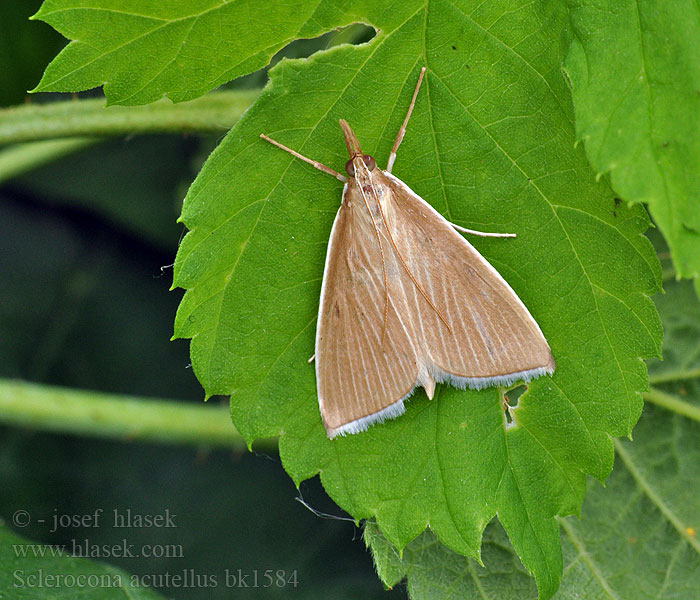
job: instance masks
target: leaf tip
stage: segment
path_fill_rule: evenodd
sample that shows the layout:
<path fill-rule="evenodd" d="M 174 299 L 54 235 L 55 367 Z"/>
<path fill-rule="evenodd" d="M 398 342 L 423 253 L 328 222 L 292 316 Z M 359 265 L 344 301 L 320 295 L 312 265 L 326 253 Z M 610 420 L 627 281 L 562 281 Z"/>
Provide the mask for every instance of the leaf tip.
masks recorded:
<path fill-rule="evenodd" d="M 103 87 L 103 91 L 105 95 L 105 107 L 128 105 L 126 103 L 121 101 L 118 99 L 114 99 L 108 91 L 108 86 L 107 82 L 103 82 L 102 87 Z"/>

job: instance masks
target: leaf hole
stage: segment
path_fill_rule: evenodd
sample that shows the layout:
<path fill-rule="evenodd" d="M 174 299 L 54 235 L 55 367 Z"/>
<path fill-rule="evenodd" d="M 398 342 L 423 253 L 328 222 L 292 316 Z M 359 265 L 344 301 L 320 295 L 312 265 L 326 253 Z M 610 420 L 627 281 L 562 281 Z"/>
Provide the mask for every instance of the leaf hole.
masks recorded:
<path fill-rule="evenodd" d="M 528 387 L 526 384 L 520 384 L 507 390 L 502 393 L 502 406 L 504 414 L 504 420 L 506 429 L 514 427 L 516 425 L 514 412 L 518 407 L 520 397 L 527 391 Z"/>
<path fill-rule="evenodd" d="M 236 80 L 236 88 L 260 88 L 264 86 L 268 78 L 267 71 L 285 58 L 292 59 L 301 59 L 308 58 L 318 52 L 324 51 L 342 44 L 361 45 L 370 41 L 376 36 L 377 32 L 374 28 L 363 23 L 357 23 L 332 30 L 313 38 L 294 40 L 278 51 L 271 59 L 269 64 L 264 68 Z"/>
<path fill-rule="evenodd" d="M 527 384 L 521 384 L 508 389 L 504 394 L 504 398 L 510 407 L 517 408 L 518 403 L 519 399 L 528 389 Z"/>

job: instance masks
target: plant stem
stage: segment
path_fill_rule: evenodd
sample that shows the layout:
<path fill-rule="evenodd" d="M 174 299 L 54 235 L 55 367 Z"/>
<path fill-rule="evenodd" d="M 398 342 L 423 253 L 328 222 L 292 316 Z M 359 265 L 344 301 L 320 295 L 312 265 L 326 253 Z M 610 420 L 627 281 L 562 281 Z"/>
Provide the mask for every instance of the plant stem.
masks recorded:
<path fill-rule="evenodd" d="M 191 101 L 175 104 L 166 99 L 144 106 L 105 106 L 105 99 L 82 99 L 61 101 L 43 104 L 30 104 L 0 110 L 0 145 L 5 144 L 77 136 L 112 136 L 148 133 L 180 133 L 187 132 L 210 133 L 223 133 L 233 125 L 259 94 L 259 90 L 235 90 L 211 93 Z"/>
<path fill-rule="evenodd" d="M 60 158 L 83 149 L 100 141 L 100 138 L 80 138 L 48 140 L 16 145 L 0 151 L 0 183 Z"/>
<path fill-rule="evenodd" d="M 647 401 L 662 407 L 668 410 L 700 422 L 700 408 L 682 400 L 677 396 L 664 392 L 655 388 L 651 388 L 649 392 L 643 393 L 643 398 Z"/>
<path fill-rule="evenodd" d="M 47 431 L 142 442 L 172 444 L 184 444 L 225 447 L 243 451 L 247 448 L 244 440 L 231 423 L 228 407 L 195 404 L 56 387 L 14 380 L 0 379 L 0 422 L 12 425 Z M 276 449 L 276 439 L 265 439 L 255 444 L 270 450 Z"/>
<path fill-rule="evenodd" d="M 695 368 L 695 369 L 672 371 L 655 375 L 649 375 L 649 380 L 650 384 L 654 385 L 662 383 L 676 382 L 678 381 L 690 379 L 700 378 L 700 368 Z"/>

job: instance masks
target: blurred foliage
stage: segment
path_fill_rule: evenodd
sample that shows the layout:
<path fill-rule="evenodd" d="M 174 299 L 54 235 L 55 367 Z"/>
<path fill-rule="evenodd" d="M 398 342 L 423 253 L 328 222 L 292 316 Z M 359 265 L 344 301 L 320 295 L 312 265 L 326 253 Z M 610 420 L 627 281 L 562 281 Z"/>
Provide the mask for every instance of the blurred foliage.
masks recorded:
<path fill-rule="evenodd" d="M 41 4 L 41 0 L 26 0 L 21 2 L 3 2 L 0 6 L 0 73 L 3 81 L 0 87 L 0 107 L 23 102 L 27 96 L 27 90 L 35 87 L 48 63 L 66 43 L 63 37 L 53 29 L 44 23 L 32 23 L 27 19 L 37 11 Z"/>

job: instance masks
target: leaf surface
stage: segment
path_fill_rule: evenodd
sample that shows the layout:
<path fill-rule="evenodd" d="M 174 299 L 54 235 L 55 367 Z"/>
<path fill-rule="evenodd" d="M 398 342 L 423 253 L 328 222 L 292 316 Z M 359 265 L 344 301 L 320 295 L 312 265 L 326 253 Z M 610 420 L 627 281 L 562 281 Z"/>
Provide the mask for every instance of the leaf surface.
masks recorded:
<path fill-rule="evenodd" d="M 695 598 L 700 570 L 700 543 L 697 536 L 700 504 L 696 493 L 700 452 L 697 442 L 700 424 L 653 407 L 644 415 L 635 431 L 635 442 L 623 442 L 618 446 L 619 458 L 605 488 L 590 480 L 580 519 L 569 517 L 562 520 L 564 576 L 555 600 L 585 600 L 683 598 Z M 537 592 L 500 527 L 491 524 L 485 531 L 482 556 L 485 566 L 448 549 L 428 530 L 405 548 L 401 559 L 391 545 L 372 524 L 365 530 L 365 539 L 372 551 L 379 575 L 388 586 L 396 586 L 405 576 L 411 600 L 449 599 L 500 600 L 534 598 Z"/>
<path fill-rule="evenodd" d="M 559 64 L 566 13 L 557 5 L 436 1 L 356 9 L 357 18 L 380 31 L 371 42 L 357 47 L 341 46 L 301 61 L 284 61 L 271 72 L 271 82 L 257 101 L 211 156 L 186 198 L 181 218 L 190 230 L 177 253 L 174 284 L 187 290 L 176 319 L 176 336 L 191 337 L 192 364 L 207 394 L 230 394 L 233 422 L 248 440 L 280 434 L 280 451 L 285 468 L 297 482 L 317 474 L 334 500 L 357 519 L 373 518 L 392 545 L 401 549 L 429 525 L 442 543 L 460 554 L 478 557 L 482 530 L 496 513 L 528 571 L 534 572 L 542 598 L 556 591 L 562 567 L 556 514 L 577 513 L 584 493 L 586 472 L 603 480 L 613 465 L 612 436 L 628 436 L 640 413 L 647 372 L 639 357 L 658 355 L 661 333 L 656 311 L 648 296 L 659 288 L 660 270 L 651 246 L 641 234 L 649 224 L 642 208 L 617 205 L 607 184 L 595 181 L 582 150 L 574 148 L 573 114 Z M 517 240 L 476 239 L 471 241 L 501 273 L 530 309 L 551 345 L 557 364 L 556 376 L 533 381 L 514 413 L 517 426 L 505 429 L 498 389 L 463 392 L 442 386 L 431 402 L 420 392 L 409 401 L 406 415 L 361 434 L 328 442 L 318 412 L 311 354 L 327 238 L 340 198 L 341 184 L 258 139 L 261 132 L 340 171 L 346 159 L 337 119 L 348 119 L 365 151 L 384 164 L 406 110 L 421 65 L 429 70 L 393 172 L 454 223 L 482 230 L 518 232 Z"/>
<path fill-rule="evenodd" d="M 332 28 L 356 21 L 353 12 L 344 13 L 339 6 L 323 2 L 254 2 L 250 0 L 60 0 L 46 0 L 34 18 L 41 19 L 72 40 L 48 67 L 34 91 L 79 91 L 103 85 L 108 104 L 136 105 L 152 102 L 165 95 L 176 102 L 193 99 L 230 80 L 264 67 L 278 50 L 297 38 L 314 37 Z"/>
<path fill-rule="evenodd" d="M 599 600 L 620 599 L 695 598 L 700 574 L 700 498 L 697 493 L 697 482 L 700 478 L 700 384 L 697 377 L 680 384 L 676 376 L 697 364 L 700 353 L 700 305 L 689 282 L 670 284 L 665 295 L 656 297 L 666 333 L 663 362 L 654 360 L 650 365 L 651 378 L 663 378 L 670 391 L 680 392 L 681 401 L 696 409 L 698 416 L 694 420 L 649 404 L 635 430 L 634 441 L 616 441 L 618 455 L 613 472 L 604 488 L 590 478 L 580 519 L 574 517 L 562 518 L 564 574 L 556 600 Z M 373 554 L 378 573 L 386 585 L 394 586 L 405 577 L 411 600 L 448 599 L 499 600 L 533 598 L 537 592 L 500 527 L 492 523 L 484 533 L 483 566 L 448 549 L 429 530 L 407 545 L 401 557 L 374 524 L 366 525 L 364 537 Z"/>
<path fill-rule="evenodd" d="M 576 138 L 584 141 L 587 155 L 597 173 L 609 173 L 613 189 L 627 202 L 647 202 L 654 219 L 667 240 L 677 273 L 683 277 L 697 278 L 700 272 L 700 113 L 700 9 L 697 2 L 681 0 L 675 2 L 626 0 L 570 0 L 568 4 L 573 34 L 564 67 L 571 84 L 576 120 Z"/>

